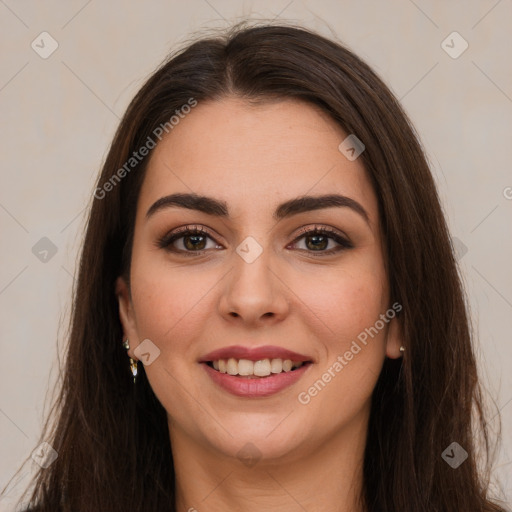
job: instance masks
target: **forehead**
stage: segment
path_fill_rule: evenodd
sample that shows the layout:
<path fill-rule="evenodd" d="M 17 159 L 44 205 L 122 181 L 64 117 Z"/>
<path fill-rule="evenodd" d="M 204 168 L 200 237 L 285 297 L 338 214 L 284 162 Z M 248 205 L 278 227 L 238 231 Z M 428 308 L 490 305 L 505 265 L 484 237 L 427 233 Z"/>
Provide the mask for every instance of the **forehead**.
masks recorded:
<path fill-rule="evenodd" d="M 377 201 L 360 158 L 350 162 L 337 148 L 348 135 L 323 111 L 309 104 L 295 100 L 284 100 L 254 104 L 234 97 L 200 103 L 178 122 L 154 149 L 148 165 L 139 200 L 140 209 L 145 212 L 159 197 L 176 192 L 193 193 L 212 196 L 226 201 L 234 215 L 239 216 L 261 213 L 263 209 L 273 209 L 274 204 L 297 196 L 333 193 L 344 194 L 362 203 L 368 212 L 372 224 L 377 222 Z"/>

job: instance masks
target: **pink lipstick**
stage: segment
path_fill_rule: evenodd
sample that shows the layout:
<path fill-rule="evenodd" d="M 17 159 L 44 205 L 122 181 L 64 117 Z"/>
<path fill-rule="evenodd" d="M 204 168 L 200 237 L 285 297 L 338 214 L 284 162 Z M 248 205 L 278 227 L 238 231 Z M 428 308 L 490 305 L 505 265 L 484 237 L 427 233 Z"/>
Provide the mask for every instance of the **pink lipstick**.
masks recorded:
<path fill-rule="evenodd" d="M 275 394 L 294 384 L 307 372 L 310 365 L 314 362 L 312 357 L 276 346 L 264 346 L 256 348 L 243 347 L 238 345 L 215 350 L 200 358 L 199 361 L 213 382 L 221 388 L 237 396 L 249 398 L 267 397 Z"/>

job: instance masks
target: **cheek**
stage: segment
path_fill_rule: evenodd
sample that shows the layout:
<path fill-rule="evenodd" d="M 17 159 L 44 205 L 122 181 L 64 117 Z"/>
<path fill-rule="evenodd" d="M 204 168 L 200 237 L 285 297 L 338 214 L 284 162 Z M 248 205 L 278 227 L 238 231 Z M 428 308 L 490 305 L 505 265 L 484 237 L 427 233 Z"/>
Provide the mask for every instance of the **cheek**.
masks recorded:
<path fill-rule="evenodd" d="M 315 321 L 318 330 L 315 335 L 317 344 L 322 347 L 322 357 L 317 371 L 305 385 L 302 403 L 314 401 L 313 409 L 319 414 L 323 414 L 321 404 L 337 404 L 341 406 L 333 416 L 340 420 L 346 417 L 348 411 L 354 412 L 367 401 L 373 390 L 385 356 L 385 339 L 388 323 L 380 321 L 381 315 L 387 312 L 387 282 L 383 266 L 377 253 L 371 258 L 357 256 L 346 262 L 345 266 L 322 276 L 317 274 L 303 280 L 300 293 L 308 307 L 309 313 L 305 310 L 310 327 Z"/>
<path fill-rule="evenodd" d="M 360 333 L 375 323 L 381 313 L 383 313 L 383 303 L 382 299 L 383 293 L 382 284 L 371 279 L 366 280 L 360 277 L 360 278 L 342 283 L 343 288 L 332 292 L 332 299 L 331 314 L 333 325 L 332 330 L 340 334 L 339 339 L 342 345 L 340 349 L 349 341 L 356 339 Z"/>
<path fill-rule="evenodd" d="M 220 277 L 213 272 L 197 271 L 158 263 L 134 259 L 132 269 L 132 294 L 139 340 L 150 339 L 160 350 L 158 359 L 144 368 L 152 390 L 171 416 L 179 416 L 183 411 L 183 404 L 189 403 L 192 396 L 200 396 L 200 390 L 194 389 L 193 378 L 198 349 L 196 343 L 205 337 L 205 327 L 212 315 L 214 305 L 208 292 L 214 289 Z M 181 421 L 188 421 L 186 417 Z M 189 429 L 195 428 L 192 424 Z"/>
<path fill-rule="evenodd" d="M 132 296 L 136 313 L 137 330 L 141 339 L 148 338 L 158 344 L 162 350 L 166 348 L 169 340 L 173 340 L 173 349 L 179 350 L 180 340 L 185 340 L 193 338 L 194 328 L 198 327 L 197 316 L 206 314 L 206 309 L 212 307 L 208 302 L 208 291 L 213 290 L 220 277 L 215 273 L 182 267 L 160 262 L 160 258 L 151 258 L 134 258 L 132 268 Z"/>
<path fill-rule="evenodd" d="M 320 339 L 330 340 L 328 349 L 342 349 L 347 343 L 356 338 L 358 334 L 374 324 L 382 313 L 387 310 L 387 282 L 379 251 L 374 254 L 355 253 L 345 260 L 344 264 L 337 267 L 326 268 L 308 273 L 302 273 L 296 280 L 300 287 L 298 294 L 310 310 L 310 318 L 316 317 L 322 321 L 317 324 L 324 334 Z"/>
<path fill-rule="evenodd" d="M 387 327 L 375 330 L 375 325 L 381 314 L 386 312 L 381 307 L 381 291 L 371 279 L 367 282 L 346 280 L 340 283 L 340 288 L 331 291 L 331 300 L 325 308 L 323 322 L 325 326 L 322 334 L 317 336 L 318 345 L 322 347 L 322 356 L 317 368 L 301 385 L 296 398 L 303 413 L 321 420 L 325 428 L 335 430 L 355 417 L 365 408 L 369 408 L 369 402 L 381 370 L 385 355 L 385 335 Z"/>

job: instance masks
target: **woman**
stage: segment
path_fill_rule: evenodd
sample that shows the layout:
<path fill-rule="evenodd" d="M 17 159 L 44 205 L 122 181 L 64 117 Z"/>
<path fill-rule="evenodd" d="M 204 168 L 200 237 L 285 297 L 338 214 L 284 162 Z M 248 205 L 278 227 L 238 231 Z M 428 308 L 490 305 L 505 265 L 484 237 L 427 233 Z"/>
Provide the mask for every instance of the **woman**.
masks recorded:
<path fill-rule="evenodd" d="M 285 26 L 237 27 L 223 37 L 199 40 L 173 56 L 153 74 L 132 101 L 118 129 L 95 190 L 84 243 L 75 295 L 67 362 L 55 427 L 44 436 L 46 465 L 38 474 L 30 505 L 41 511 L 140 511 L 295 510 L 361 512 L 503 511 L 488 496 L 488 470 L 477 461 L 476 450 L 489 445 L 464 299 L 446 225 L 429 167 L 410 123 L 390 91 L 367 65 L 343 46 L 303 29 Z"/>

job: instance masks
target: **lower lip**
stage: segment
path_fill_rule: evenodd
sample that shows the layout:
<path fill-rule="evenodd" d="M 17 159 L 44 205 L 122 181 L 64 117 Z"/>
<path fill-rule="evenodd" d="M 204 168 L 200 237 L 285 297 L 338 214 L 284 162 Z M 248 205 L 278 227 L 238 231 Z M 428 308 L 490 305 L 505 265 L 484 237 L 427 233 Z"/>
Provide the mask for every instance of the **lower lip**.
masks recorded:
<path fill-rule="evenodd" d="M 304 364 L 299 368 L 292 371 L 273 374 L 267 377 L 252 378 L 248 378 L 233 376 L 226 373 L 222 373 L 214 369 L 205 363 L 201 363 L 207 373 L 215 383 L 225 390 L 237 396 L 249 398 L 255 398 L 271 396 L 294 384 L 301 378 L 312 363 Z"/>

